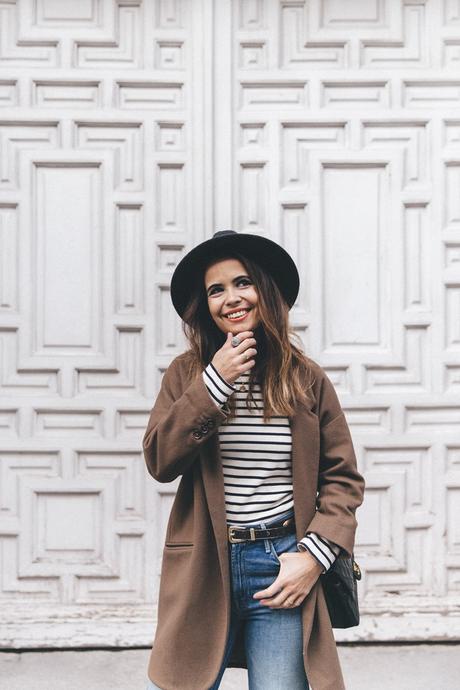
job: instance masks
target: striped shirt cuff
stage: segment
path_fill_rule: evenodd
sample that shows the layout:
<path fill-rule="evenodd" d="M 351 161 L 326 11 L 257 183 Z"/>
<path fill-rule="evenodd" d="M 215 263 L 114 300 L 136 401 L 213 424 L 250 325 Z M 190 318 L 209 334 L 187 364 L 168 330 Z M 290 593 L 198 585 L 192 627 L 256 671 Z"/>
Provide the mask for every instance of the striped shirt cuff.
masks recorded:
<path fill-rule="evenodd" d="M 323 537 L 313 532 L 309 532 L 298 544 L 298 548 L 301 550 L 308 550 L 323 567 L 323 573 L 327 572 L 335 561 L 341 550 L 339 546 Z"/>
<path fill-rule="evenodd" d="M 237 389 L 226 381 L 219 373 L 212 363 L 209 363 L 208 365 L 202 373 L 203 379 L 210 396 L 218 407 L 222 407 L 226 402 L 229 396 Z"/>

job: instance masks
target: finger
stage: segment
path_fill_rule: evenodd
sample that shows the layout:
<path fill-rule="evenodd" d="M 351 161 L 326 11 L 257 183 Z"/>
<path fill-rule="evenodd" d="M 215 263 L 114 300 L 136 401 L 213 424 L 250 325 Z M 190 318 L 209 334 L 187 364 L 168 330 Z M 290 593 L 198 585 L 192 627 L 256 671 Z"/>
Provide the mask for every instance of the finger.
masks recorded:
<path fill-rule="evenodd" d="M 301 595 L 296 597 L 291 606 L 293 608 L 301 605 L 308 593 L 303 592 Z"/>
<path fill-rule="evenodd" d="M 241 348 L 244 344 L 246 340 L 253 337 L 253 332 L 251 331 L 244 331 L 239 333 L 236 334 L 240 341 L 240 345 L 236 346 Z"/>
<path fill-rule="evenodd" d="M 261 590 L 254 593 L 253 598 L 258 599 L 267 598 L 273 595 L 270 592 L 269 594 L 269 589 L 264 589 L 266 590 Z"/>
<path fill-rule="evenodd" d="M 265 599 L 261 601 L 262 604 L 266 604 L 272 608 L 291 608 L 293 600 L 295 595 L 283 589 L 277 596 L 269 600 Z"/>
<path fill-rule="evenodd" d="M 256 353 L 251 350 L 247 350 L 242 352 L 241 352 L 239 356 L 243 358 L 243 363 L 244 363 L 250 359 L 254 358 L 254 357 Z"/>
<path fill-rule="evenodd" d="M 263 590 L 257 591 L 253 596 L 253 598 L 260 599 L 265 598 L 269 598 L 277 594 L 281 591 L 280 588 L 280 584 L 275 580 L 269 587 Z"/>

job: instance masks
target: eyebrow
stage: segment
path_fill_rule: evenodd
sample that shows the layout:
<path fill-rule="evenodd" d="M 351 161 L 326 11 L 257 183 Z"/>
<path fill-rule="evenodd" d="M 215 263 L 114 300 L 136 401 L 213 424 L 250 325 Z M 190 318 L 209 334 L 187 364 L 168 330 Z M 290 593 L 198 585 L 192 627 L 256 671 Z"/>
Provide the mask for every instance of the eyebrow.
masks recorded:
<path fill-rule="evenodd" d="M 243 278 L 245 278 L 250 279 L 248 275 L 244 274 L 236 277 L 231 281 L 234 283 Z M 210 290 L 215 287 L 219 287 L 223 284 L 219 283 L 215 283 L 211 285 L 206 289 L 207 294 Z"/>

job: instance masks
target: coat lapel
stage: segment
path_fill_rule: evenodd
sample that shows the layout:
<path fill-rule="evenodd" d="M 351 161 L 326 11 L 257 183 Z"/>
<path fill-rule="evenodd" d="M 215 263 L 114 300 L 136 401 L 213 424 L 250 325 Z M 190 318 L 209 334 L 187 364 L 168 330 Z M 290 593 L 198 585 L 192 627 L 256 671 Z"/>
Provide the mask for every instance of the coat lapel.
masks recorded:
<path fill-rule="evenodd" d="M 302 538 L 315 513 L 319 463 L 320 444 L 319 421 L 317 416 L 303 403 L 298 403 L 295 413 L 291 419 L 292 447 L 292 463 L 294 508 L 296 527 L 296 534 L 298 539 Z"/>

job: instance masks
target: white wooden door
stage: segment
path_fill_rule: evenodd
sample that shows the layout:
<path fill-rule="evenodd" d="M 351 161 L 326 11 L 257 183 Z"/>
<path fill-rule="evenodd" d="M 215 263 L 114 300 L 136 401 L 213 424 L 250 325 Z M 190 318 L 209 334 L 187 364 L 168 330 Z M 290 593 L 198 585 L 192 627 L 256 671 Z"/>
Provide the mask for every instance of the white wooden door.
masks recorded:
<path fill-rule="evenodd" d="M 209 145 L 204 106 L 209 66 L 204 61 L 205 5 L 202 1 L 82 0 L 0 2 L 0 105 L 1 177 L 0 181 L 1 313 L 0 350 L 1 354 L 0 595 L 2 602 L 1 645 L 6 646 L 64 646 L 149 644 L 153 637 L 162 540 L 175 486 L 157 486 L 146 471 L 140 442 L 162 373 L 180 346 L 180 324 L 173 320 L 168 293 L 171 271 L 195 233 L 210 227 L 208 191 L 204 186 Z"/>
<path fill-rule="evenodd" d="M 459 80 L 460 24 L 457 3 L 433 0 L 53 0 L 0 0 L 0 249 L 1 253 L 0 392 L 0 595 L 2 603 L 1 645 L 15 647 L 149 644 L 153 637 L 163 534 L 177 483 L 157 485 L 145 470 L 140 441 L 165 368 L 186 345 L 167 290 L 173 269 L 185 251 L 220 228 L 259 233 L 281 242 L 297 261 L 303 282 L 291 317 L 310 355 L 326 368 L 342 400 L 367 486 L 364 504 L 359 511 L 356 557 L 363 571 L 360 589 L 361 627 L 336 633 L 337 640 L 454 639 L 460 635 L 460 227 L 457 190 L 460 177 Z"/>

